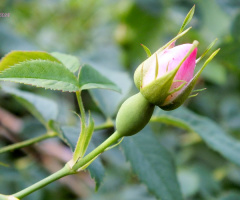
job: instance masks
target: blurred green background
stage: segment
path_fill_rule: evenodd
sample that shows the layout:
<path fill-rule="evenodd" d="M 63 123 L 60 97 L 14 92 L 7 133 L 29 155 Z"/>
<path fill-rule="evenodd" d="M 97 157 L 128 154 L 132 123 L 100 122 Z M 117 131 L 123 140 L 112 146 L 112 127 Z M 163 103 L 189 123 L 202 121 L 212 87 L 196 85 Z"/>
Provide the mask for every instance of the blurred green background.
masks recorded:
<path fill-rule="evenodd" d="M 206 116 L 214 120 L 229 134 L 239 141 L 240 122 L 240 0 L 120 0 L 58 0 L 44 0 L 40 1 L 22 0 L 0 0 L 0 13 L 10 13 L 10 17 L 0 18 L 0 58 L 12 50 L 38 50 L 52 52 L 56 51 L 77 56 L 82 63 L 89 63 L 107 75 L 111 72 L 114 80 L 123 90 L 123 94 L 116 97 L 110 92 L 103 93 L 109 99 L 105 103 L 107 113 L 111 116 L 116 115 L 116 109 L 125 98 L 136 91 L 131 78 L 136 68 L 146 57 L 145 53 L 140 44 L 144 44 L 153 52 L 163 45 L 177 34 L 186 15 L 195 3 L 196 7 L 194 16 L 190 24 L 193 28 L 185 37 L 180 39 L 176 44 L 189 43 L 197 39 L 200 43 L 198 51 L 199 56 L 214 39 L 219 38 L 216 47 L 222 48 L 219 53 L 204 71 L 198 84 L 198 88 L 208 88 L 196 97 L 186 102 L 186 106 L 198 114 Z M 153 129 L 162 143 L 174 156 L 178 171 L 178 176 L 185 199 L 190 200 L 240 200 L 240 168 L 226 160 L 212 150 L 194 134 L 190 134 L 170 126 L 159 124 L 152 124 Z M 115 200 L 151 200 L 155 199 L 132 172 L 130 167 L 119 149 L 114 149 L 105 153 L 102 158 L 106 167 L 105 178 L 98 192 L 94 193 L 94 183 L 88 174 L 84 173 L 64 179 L 62 183 L 56 182 L 24 199 L 53 199 Z M 0 155 L 0 193 L 13 193 L 31 184 L 57 170 L 70 155 L 70 150 L 60 142 L 53 139 L 37 146 Z M 0 129 L 0 147 L 40 134 L 44 131 L 42 126 L 21 106 L 10 96 L 0 92 L 0 116 L 8 121 L 4 124 L 1 120 Z M 74 94 L 49 91 L 28 86 L 20 86 L 21 88 L 52 98 L 61 106 L 59 121 L 67 125 L 75 124 L 77 120 L 69 110 L 77 110 Z M 104 119 L 101 110 L 102 101 L 99 108 L 89 93 L 84 92 L 84 103 L 87 108 L 95 111 L 95 121 L 100 124 Z M 113 130 L 98 132 L 94 139 L 98 142 Z M 8 164 L 7 168 L 4 163 Z"/>

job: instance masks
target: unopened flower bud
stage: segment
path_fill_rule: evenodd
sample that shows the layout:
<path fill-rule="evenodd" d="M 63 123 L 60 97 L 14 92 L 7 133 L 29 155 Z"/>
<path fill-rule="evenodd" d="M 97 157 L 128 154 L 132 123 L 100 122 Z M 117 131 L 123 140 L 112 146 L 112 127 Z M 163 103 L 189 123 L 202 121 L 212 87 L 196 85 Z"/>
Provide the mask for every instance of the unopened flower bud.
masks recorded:
<path fill-rule="evenodd" d="M 216 42 L 216 38 L 200 57 L 196 60 L 198 41 L 195 41 L 191 44 L 184 44 L 176 46 L 175 45 L 176 40 L 180 38 L 188 32 L 190 28 L 184 31 L 184 27 L 188 24 L 192 17 L 195 7 L 193 7 L 187 15 L 179 32 L 174 38 L 152 55 L 150 51 L 146 46 L 142 45 L 149 58 L 139 65 L 134 74 L 134 81 L 136 86 L 141 92 L 131 97 L 124 102 L 120 108 L 116 120 L 116 128 L 118 133 L 122 136 L 128 136 L 138 133 L 148 123 L 152 115 L 155 105 L 156 105 L 165 110 L 172 110 L 177 108 L 184 103 L 187 98 L 198 95 L 196 94 L 190 95 L 201 73 L 208 63 L 216 56 L 220 49 L 215 50 L 208 58 L 198 72 L 194 76 L 194 70 L 197 63 L 206 55 Z M 202 89 L 196 91 L 202 91 Z"/>
<path fill-rule="evenodd" d="M 134 80 L 136 85 L 140 91 L 143 96 L 151 103 L 158 106 L 163 109 L 168 110 L 174 109 L 178 107 L 187 99 L 193 88 L 192 84 L 195 66 L 196 66 L 196 62 L 197 48 L 198 42 L 195 40 L 193 44 L 184 44 L 176 46 L 171 48 L 171 45 L 164 49 L 156 52 L 146 60 L 140 64 L 136 71 L 134 75 Z"/>

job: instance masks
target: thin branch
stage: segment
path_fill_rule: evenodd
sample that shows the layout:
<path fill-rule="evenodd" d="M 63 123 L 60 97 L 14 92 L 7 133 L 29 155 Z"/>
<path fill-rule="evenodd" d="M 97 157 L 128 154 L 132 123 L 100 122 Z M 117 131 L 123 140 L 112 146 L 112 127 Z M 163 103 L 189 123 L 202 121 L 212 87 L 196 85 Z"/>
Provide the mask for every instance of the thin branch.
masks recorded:
<path fill-rule="evenodd" d="M 94 127 L 94 129 L 95 131 L 100 130 L 106 129 L 109 128 L 113 128 L 114 126 L 114 124 L 111 119 L 107 119 L 106 122 Z"/>
<path fill-rule="evenodd" d="M 10 145 L 6 146 L 7 147 L 2 147 L 0 150 L 0 154 L 3 153 L 8 152 L 6 151 L 11 151 L 21 148 L 34 144 L 41 141 L 49 138 L 55 137 L 59 134 L 55 132 L 50 132 L 52 133 L 47 133 L 43 135 L 27 140 Z"/>

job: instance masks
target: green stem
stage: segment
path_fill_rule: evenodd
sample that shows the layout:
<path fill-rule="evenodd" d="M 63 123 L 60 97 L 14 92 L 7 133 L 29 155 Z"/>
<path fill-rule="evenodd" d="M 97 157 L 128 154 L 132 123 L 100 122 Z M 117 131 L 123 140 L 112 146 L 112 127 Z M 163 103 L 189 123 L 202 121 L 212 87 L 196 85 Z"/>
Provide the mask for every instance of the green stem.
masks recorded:
<path fill-rule="evenodd" d="M 19 199 L 11 195 L 1 195 L 0 193 L 0 200 L 19 200 Z"/>
<path fill-rule="evenodd" d="M 83 144 L 86 137 L 86 119 L 85 112 L 83 104 L 81 97 L 81 93 L 80 91 L 76 91 L 76 95 L 80 111 L 81 117 L 81 132 L 76 145 L 73 155 L 73 160 L 76 162 L 79 158 L 79 156 L 80 158 L 83 151 L 84 145 L 85 144 Z"/>
<path fill-rule="evenodd" d="M 80 91 L 76 91 L 76 94 L 79 107 L 81 116 L 82 124 L 84 128 L 86 124 L 85 110 L 84 109 L 83 103 L 81 97 L 81 92 Z"/>
<path fill-rule="evenodd" d="M 95 132 L 97 130 L 101 130 L 114 127 L 114 125 L 111 119 L 106 119 L 108 120 L 104 123 L 94 127 Z"/>
<path fill-rule="evenodd" d="M 12 151 L 16 149 L 25 147 L 41 141 L 49 138 L 56 137 L 58 134 L 55 132 L 50 132 L 52 133 L 47 133 L 38 137 L 33 138 L 28 140 L 10 145 L 7 146 L 0 149 L 0 154 L 3 153 L 7 152 L 8 151 Z"/>
<path fill-rule="evenodd" d="M 112 134 L 112 135 L 96 148 L 91 152 L 87 155 L 79 160 L 76 164 L 73 165 L 72 169 L 73 171 L 77 171 L 80 168 L 85 165 L 93 159 L 103 152 L 104 152 L 105 149 L 113 144 L 119 140 L 122 136 L 116 131 Z"/>
<path fill-rule="evenodd" d="M 12 195 L 13 196 L 20 199 L 45 186 L 63 177 L 74 173 L 70 168 L 68 164 L 66 164 L 63 168 L 53 174 L 42 180 L 30 186 L 29 187 L 22 190 Z"/>
<path fill-rule="evenodd" d="M 84 166 L 91 161 L 105 150 L 105 149 L 113 144 L 119 140 L 122 137 L 116 130 L 112 135 L 95 149 L 83 158 L 81 159 L 71 168 L 69 164 L 70 162 L 65 165 L 62 169 L 58 171 L 46 178 L 12 195 L 11 196 L 15 197 L 20 199 L 45 186 L 52 182 L 53 182 L 65 176 L 73 174 L 77 172 L 80 167 Z M 0 196 L 0 200 L 8 200 L 9 196 L 1 195 Z"/>
<path fill-rule="evenodd" d="M 0 200 L 8 200 L 8 196 L 6 195 L 1 195 L 0 193 Z"/>

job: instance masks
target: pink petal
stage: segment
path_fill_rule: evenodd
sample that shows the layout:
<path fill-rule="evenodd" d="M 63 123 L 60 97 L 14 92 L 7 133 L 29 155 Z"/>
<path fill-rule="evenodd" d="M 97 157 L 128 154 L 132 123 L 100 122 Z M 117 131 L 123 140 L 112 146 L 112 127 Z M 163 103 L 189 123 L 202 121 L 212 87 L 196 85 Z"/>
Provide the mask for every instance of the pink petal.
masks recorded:
<path fill-rule="evenodd" d="M 168 72 L 176 68 L 185 56 L 192 46 L 192 44 L 182 44 L 184 45 L 180 45 L 170 48 L 168 48 L 158 53 L 157 52 L 158 64 L 158 73 L 157 78 L 159 78 L 163 76 Z M 179 69 L 174 79 L 175 80 L 183 80 L 189 82 L 193 76 L 195 65 L 196 56 L 197 52 L 197 47 L 184 62 Z M 147 73 L 144 77 L 143 82 L 143 86 L 144 86 L 152 82 L 155 78 L 156 59 L 155 54 L 152 56 L 144 62 L 144 65 L 149 66 L 150 66 Z M 175 88 L 176 88 L 182 84 L 182 82 L 176 82 L 172 84 L 171 90 Z"/>
<path fill-rule="evenodd" d="M 175 81 L 178 80 L 185 81 L 187 82 L 182 89 L 176 92 L 171 95 L 170 94 L 166 100 L 168 102 L 175 98 L 180 94 L 191 80 L 193 78 L 195 66 L 196 66 L 196 62 L 197 48 L 195 48 L 193 52 L 190 55 L 183 63 L 180 67 L 175 77 L 174 78 Z M 173 51 L 171 52 L 173 56 L 172 59 L 171 64 L 169 64 L 169 70 L 173 70 L 174 68 L 178 66 L 178 65 L 190 49 L 192 46 L 192 44 L 182 44 L 184 45 L 180 45 L 172 49 Z M 171 91 L 174 89 L 179 87 L 183 82 L 173 82 L 171 87 L 170 90 Z"/>
<path fill-rule="evenodd" d="M 193 78 L 195 66 L 196 66 L 196 62 L 197 48 L 195 48 L 193 52 L 190 55 L 183 63 L 180 67 L 175 77 L 174 76 L 174 80 L 180 80 L 185 81 L 188 83 Z M 175 57 L 174 58 L 174 64 L 169 67 L 169 70 L 171 70 L 175 68 L 181 61 L 190 49 L 193 46 L 190 44 L 179 45 L 175 50 L 176 50 L 175 52 L 177 56 Z M 171 90 L 180 86 L 183 82 L 173 82 L 173 83 L 170 90 Z M 179 90 L 178 94 L 180 92 Z M 187 83 L 185 86 L 186 87 Z"/>

